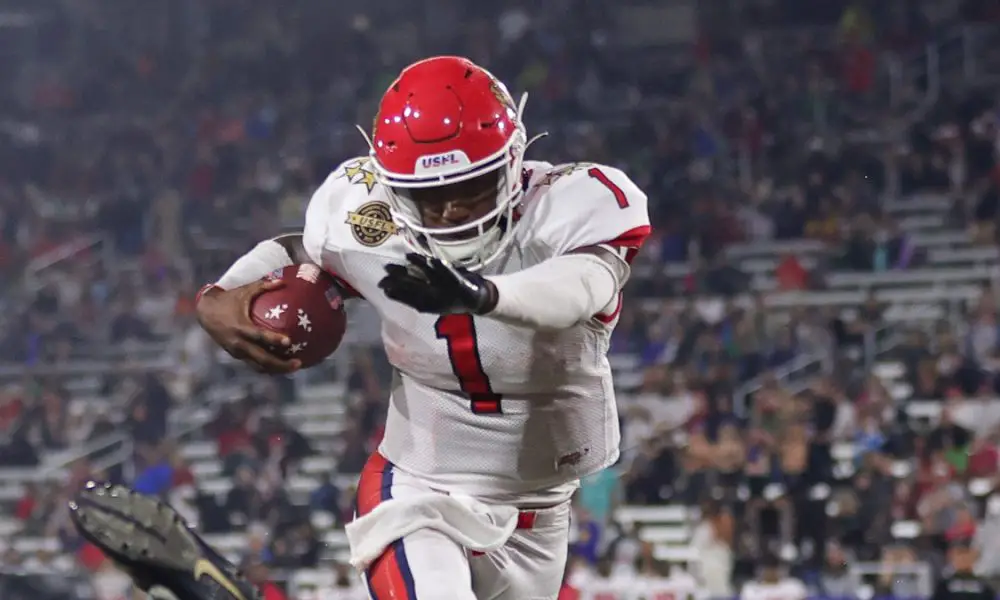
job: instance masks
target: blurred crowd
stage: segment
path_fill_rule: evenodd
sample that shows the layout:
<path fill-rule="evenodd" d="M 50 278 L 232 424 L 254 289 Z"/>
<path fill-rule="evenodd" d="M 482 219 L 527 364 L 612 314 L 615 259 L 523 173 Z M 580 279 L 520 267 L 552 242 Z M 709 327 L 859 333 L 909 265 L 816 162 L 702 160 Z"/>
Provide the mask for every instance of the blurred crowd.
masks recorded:
<path fill-rule="evenodd" d="M 872 202 L 882 169 L 880 153 L 824 149 L 845 155 L 836 171 L 800 178 L 802 151 L 812 137 L 864 123 L 867 113 L 842 111 L 850 94 L 881 98 L 876 59 L 851 60 L 856 52 L 882 52 L 873 37 L 899 20 L 927 19 L 908 14 L 876 21 L 882 2 L 860 9 L 843 2 L 831 3 L 824 35 L 772 39 L 745 35 L 735 22 L 768 24 L 802 12 L 782 3 L 748 3 L 747 14 L 729 14 L 730 28 L 719 18 L 727 3 L 705 3 L 713 28 L 688 44 L 674 44 L 651 54 L 665 59 L 651 71 L 624 59 L 650 51 L 625 47 L 600 1 L 564 12 L 561 1 L 540 8 L 521 3 L 472 9 L 456 2 L 439 2 L 432 25 L 414 28 L 422 13 L 420 4 L 403 11 L 376 2 L 369 13 L 344 18 L 341 7 L 306 1 L 249 7 L 222 0 L 209 3 L 183 2 L 193 13 L 160 9 L 162 21 L 125 11 L 92 29 L 90 21 L 102 15 L 96 4 L 81 1 L 64 44 L 33 51 L 32 70 L 20 64 L 18 78 L 2 91 L 9 115 L 0 134 L 2 233 L 0 248 L 7 278 L 25 285 L 8 287 L 6 321 L 30 326 L 10 329 L 2 349 L 7 359 L 28 362 L 92 355 L 95 349 L 129 340 L 156 342 L 171 334 L 170 315 L 190 312 L 190 293 L 256 240 L 275 234 L 275 214 L 286 227 L 298 225 L 310 191 L 340 160 L 365 150 L 352 125 L 369 122 L 379 93 L 422 43 L 434 51 L 460 53 L 489 66 L 515 90 L 530 92 L 528 128 L 553 134 L 537 148 L 550 161 L 588 160 L 622 165 L 654 199 L 654 222 L 666 240 L 657 248 L 662 259 L 702 261 L 708 269 L 721 246 L 744 237 L 837 236 L 831 222 Z M 868 16 L 838 24 L 839 14 L 852 10 Z M 445 15 L 463 24 L 448 27 Z M 105 43 L 110 31 L 118 43 Z"/>
<path fill-rule="evenodd" d="M 655 235 L 643 252 L 611 351 L 638 357 L 642 380 L 622 394 L 623 458 L 618 465 L 586 480 L 577 500 L 577 535 L 566 589 L 603 578 L 665 575 L 663 566 L 631 525 L 614 521 L 617 505 L 677 503 L 699 508 L 693 538 L 714 596 L 727 596 L 775 557 L 796 565 L 795 574 L 818 593 L 848 595 L 846 566 L 856 561 L 943 566 L 943 548 L 960 541 L 980 547 L 984 572 L 1000 576 L 996 512 L 968 489 L 970 480 L 997 478 L 1000 434 L 969 421 L 966 403 L 999 393 L 1000 345 L 995 296 L 987 292 L 959 326 L 916 332 L 895 351 L 915 396 L 942 404 L 940 420 L 929 424 L 911 418 L 856 350 L 883 327 L 884 307 L 873 296 L 850 317 L 817 308 L 775 316 L 725 249 L 741 242 L 811 238 L 827 244 L 820 261 L 785 255 L 773 271 L 778 291 L 822 289 L 830 271 L 884 272 L 919 267 L 925 259 L 879 202 L 885 193 L 938 192 L 959 199 L 949 219 L 987 245 L 995 243 L 1000 203 L 995 151 L 1000 121 L 991 95 L 944 93 L 930 112 L 888 144 L 848 135 L 896 121 L 924 92 L 918 83 L 896 105 L 886 101 L 880 58 L 914 50 L 962 18 L 994 18 L 990 2 L 825 2 L 821 8 L 790 1 L 700 2 L 701 32 L 693 40 L 651 50 L 623 45 L 606 2 L 476 5 L 447 0 L 398 6 L 379 2 L 348 15 L 340 5 L 303 0 L 250 4 L 228 0 L 106 7 L 84 0 L 57 9 L 18 40 L 28 58 L 9 70 L 0 92 L 0 303 L 4 387 L 0 388 L 0 464 L 34 468 L 49 456 L 127 433 L 128 443 L 105 445 L 70 464 L 70 481 L 30 486 L 14 508 L 26 534 L 52 537 L 100 577 L 101 599 L 116 600 L 125 583 L 73 531 L 62 507 L 68 493 L 88 477 L 127 481 L 141 491 L 166 497 L 210 533 L 245 529 L 247 572 L 264 584 L 271 570 L 318 565 L 322 546 L 310 514 L 329 513 L 338 525 L 350 518 L 353 491 L 337 477 L 357 473 L 380 439 L 389 367 L 380 349 L 357 347 L 343 376 L 352 399 L 336 468 L 304 504 L 293 502 L 282 483 L 299 462 L 318 453 L 309 438 L 281 419 L 281 408 L 297 400 L 293 382 L 250 380 L 217 358 L 193 321 L 193 291 L 258 240 L 298 226 L 311 189 L 340 161 L 365 149 L 352 124 L 369 122 L 378 96 L 401 66 L 428 51 L 466 55 L 493 70 L 513 91 L 529 91 L 528 129 L 554 134 L 538 146 L 539 157 L 556 162 L 586 159 L 622 166 L 651 196 Z M 216 442 L 231 488 L 222 497 L 202 492 L 171 435 L 171 413 L 190 409 L 216 385 L 243 385 L 237 399 L 217 407 L 203 434 Z M 784 366 L 817 352 L 834 355 L 835 375 L 810 374 L 807 385 L 791 390 L 778 377 Z M 900 597 L 913 595 L 908 578 L 877 576 L 875 589 Z M 26 556 L 7 548 L 3 564 L 48 565 L 56 557 L 49 550 Z M 902 545 L 891 529 L 898 521 L 917 521 L 927 535 Z M 722 300 L 746 293 L 755 298 L 747 308 Z M 836 456 L 838 447 L 850 448 L 849 469 Z M 679 278 L 663 266 L 688 265 Z"/>
<path fill-rule="evenodd" d="M 584 482 L 579 513 L 595 535 L 607 536 L 599 553 L 584 549 L 577 556 L 590 557 L 592 565 L 576 567 L 584 574 L 593 567 L 607 576 L 656 568 L 651 544 L 640 542 L 635 530 L 613 519 L 616 505 L 684 504 L 701 508 L 692 543 L 699 552 L 704 580 L 718 584 L 708 592 L 720 597 L 732 594 L 730 582 L 752 580 L 761 564 L 776 556 L 796 566 L 795 573 L 817 593 L 834 597 L 853 596 L 847 567 L 859 561 L 883 564 L 885 571 L 871 582 L 880 595 L 920 597 L 913 580 L 898 574 L 920 562 L 943 568 L 946 548 L 965 543 L 979 550 L 979 572 L 992 577 L 1000 576 L 995 534 L 1000 507 L 985 499 L 1000 481 L 1000 425 L 995 414 L 980 408 L 997 396 L 997 297 L 988 290 L 971 313 L 969 326 L 960 337 L 946 325 L 929 334 L 915 330 L 889 357 L 903 366 L 913 402 L 931 403 L 933 418 L 912 412 L 910 403 L 897 403 L 878 374 L 849 368 L 838 377 L 816 376 L 797 394 L 767 378 L 751 399 L 748 415 L 734 413 L 730 393 L 716 394 L 717 377 L 694 377 L 677 363 L 653 365 L 639 390 L 622 398 L 625 438 L 635 444 L 612 473 L 601 473 Z M 856 324 L 867 329 L 879 323 L 880 308 L 872 305 Z M 894 528 L 900 521 L 918 524 L 912 540 Z"/>

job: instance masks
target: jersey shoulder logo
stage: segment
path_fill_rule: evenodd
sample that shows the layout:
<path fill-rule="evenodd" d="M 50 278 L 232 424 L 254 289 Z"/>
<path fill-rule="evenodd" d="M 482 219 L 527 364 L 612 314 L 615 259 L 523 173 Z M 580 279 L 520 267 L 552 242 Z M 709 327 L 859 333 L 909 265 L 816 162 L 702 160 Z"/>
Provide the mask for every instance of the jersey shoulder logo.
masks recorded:
<path fill-rule="evenodd" d="M 382 245 L 392 236 L 396 234 L 398 229 L 391 216 L 389 205 L 382 201 L 371 201 L 362 205 L 356 210 L 348 213 L 346 222 L 351 228 L 352 233 L 357 242 L 366 247 L 374 247 Z"/>
<path fill-rule="evenodd" d="M 539 186 L 550 186 L 558 180 L 570 175 L 578 171 L 582 171 L 591 167 L 595 164 L 591 163 L 579 162 L 581 163 L 570 163 L 554 167 L 553 170 L 548 172 L 538 183 Z"/>
<path fill-rule="evenodd" d="M 347 178 L 350 183 L 357 185 L 363 185 L 367 188 L 367 192 L 371 193 L 377 181 L 375 173 L 370 164 L 370 158 L 359 158 L 345 164 L 343 168 L 343 176 Z"/>

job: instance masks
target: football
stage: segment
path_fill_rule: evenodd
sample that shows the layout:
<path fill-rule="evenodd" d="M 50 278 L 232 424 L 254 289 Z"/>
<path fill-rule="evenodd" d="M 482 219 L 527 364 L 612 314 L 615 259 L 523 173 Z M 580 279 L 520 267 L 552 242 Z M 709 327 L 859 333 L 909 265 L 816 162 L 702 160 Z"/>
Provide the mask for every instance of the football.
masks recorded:
<path fill-rule="evenodd" d="M 303 368 L 311 367 L 321 362 L 338 348 L 346 330 L 346 317 L 343 298 L 332 276 L 313 263 L 286 267 L 271 274 L 268 278 L 282 280 L 285 286 L 259 294 L 251 306 L 251 319 L 259 326 L 285 335 L 292 341 L 288 347 L 271 349 L 280 356 L 301 360 Z"/>

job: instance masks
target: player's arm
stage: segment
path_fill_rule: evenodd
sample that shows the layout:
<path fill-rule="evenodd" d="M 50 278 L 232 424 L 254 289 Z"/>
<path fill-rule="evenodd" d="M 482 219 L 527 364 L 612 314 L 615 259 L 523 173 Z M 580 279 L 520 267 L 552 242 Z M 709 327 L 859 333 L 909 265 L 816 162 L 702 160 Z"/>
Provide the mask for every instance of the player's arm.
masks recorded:
<path fill-rule="evenodd" d="M 628 277 L 628 265 L 606 248 L 599 246 L 587 246 L 512 274 L 487 277 L 487 281 L 493 286 L 497 304 L 485 315 L 510 324 L 540 329 L 565 329 L 591 318 L 613 303 Z"/>
<path fill-rule="evenodd" d="M 306 212 L 303 232 L 285 234 L 258 243 L 255 247 L 235 261 L 212 287 L 224 290 L 229 290 L 257 282 L 272 272 L 296 264 L 312 263 L 323 266 L 323 255 L 332 208 L 338 177 L 339 168 L 317 189 L 310 200 Z"/>
<path fill-rule="evenodd" d="M 549 245 L 555 257 L 516 273 L 485 278 L 495 288 L 496 303 L 487 316 L 512 324 L 541 329 L 564 329 L 616 309 L 620 293 L 630 274 L 630 262 L 650 232 L 646 195 L 619 169 L 594 166 L 555 183 L 546 200 L 544 219 L 539 220 L 539 238 Z"/>
<path fill-rule="evenodd" d="M 627 267 L 614 258 L 614 252 L 597 246 L 588 246 L 554 258 L 512 275 L 485 277 L 451 265 L 443 260 L 416 253 L 407 254 L 407 265 L 391 264 L 386 266 L 386 276 L 378 284 L 387 296 L 421 312 L 435 314 L 470 313 L 496 319 L 509 324 L 538 329 L 564 329 L 590 318 L 598 318 L 598 313 L 613 303 L 627 276 Z"/>
<path fill-rule="evenodd" d="M 206 295 L 237 288 L 259 281 L 270 273 L 288 266 L 311 262 L 304 249 L 302 233 L 292 233 L 265 240 L 259 243 L 251 250 L 237 259 L 216 282 L 209 285 L 202 294 Z"/>
<path fill-rule="evenodd" d="M 420 312 L 433 314 L 470 313 L 529 328 L 559 330 L 593 319 L 609 323 L 615 318 L 620 292 L 629 275 L 629 262 L 650 232 L 645 195 L 620 170 L 593 166 L 555 183 L 552 190 L 533 207 L 531 245 L 551 258 L 517 273 L 485 277 L 436 258 L 414 253 L 407 255 L 407 265 L 389 264 L 379 286 L 387 296 Z"/>
<path fill-rule="evenodd" d="M 250 307 L 254 299 L 263 292 L 280 286 L 282 282 L 263 280 L 267 275 L 287 266 L 309 262 L 321 264 L 333 194 L 331 188 L 336 177 L 332 175 L 310 199 L 303 233 L 281 236 L 261 242 L 235 262 L 217 282 L 204 287 L 197 298 L 196 313 L 200 324 L 213 340 L 235 358 L 242 360 L 261 371 L 272 373 L 290 373 L 301 367 L 298 360 L 281 358 L 268 349 L 288 345 L 291 341 L 284 335 L 256 326 L 250 318 Z"/>

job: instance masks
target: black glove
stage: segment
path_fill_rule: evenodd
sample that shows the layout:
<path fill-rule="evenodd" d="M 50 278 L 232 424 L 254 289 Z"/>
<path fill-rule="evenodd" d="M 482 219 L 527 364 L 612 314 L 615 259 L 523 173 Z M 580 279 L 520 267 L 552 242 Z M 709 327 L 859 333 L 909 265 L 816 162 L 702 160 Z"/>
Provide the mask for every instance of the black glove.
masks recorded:
<path fill-rule="evenodd" d="M 496 307 L 497 291 L 494 285 L 483 277 L 463 268 L 454 266 L 445 261 L 415 253 L 407 253 L 407 265 L 390 264 L 385 267 L 386 276 L 379 282 L 379 286 L 389 298 L 407 305 L 422 313 L 445 314 L 459 313 L 486 314 Z"/>

